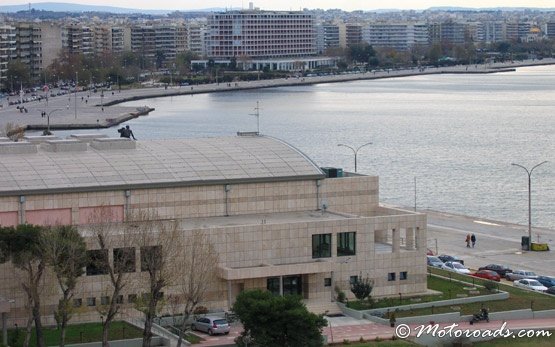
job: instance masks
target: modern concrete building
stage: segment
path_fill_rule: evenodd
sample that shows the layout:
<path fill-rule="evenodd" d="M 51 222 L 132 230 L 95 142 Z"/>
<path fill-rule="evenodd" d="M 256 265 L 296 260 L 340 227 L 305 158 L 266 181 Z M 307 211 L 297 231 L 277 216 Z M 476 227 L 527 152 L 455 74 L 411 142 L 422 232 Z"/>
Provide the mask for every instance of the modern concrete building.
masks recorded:
<path fill-rule="evenodd" d="M 378 177 L 344 173 L 339 169 L 322 169 L 299 150 L 278 139 L 250 134 L 232 137 L 178 140 L 136 141 L 119 138 L 98 138 L 80 135 L 68 140 L 48 140 L 37 146 L 37 138 L 28 138 L 34 142 L 0 143 L 0 224 L 4 226 L 28 223 L 43 225 L 62 224 L 76 225 L 86 238 L 91 256 L 99 251 L 91 235 L 96 221 L 90 217 L 100 210 L 117 230 L 123 230 L 128 217 L 140 211 L 155 211 L 159 219 L 177 221 L 179 232 L 175 242 L 182 241 L 194 232 L 201 232 L 209 238 L 219 256 L 218 275 L 202 305 L 215 309 L 229 309 L 239 291 L 256 288 L 266 289 L 276 294 L 301 294 L 310 309 L 317 312 L 337 311 L 334 288 L 338 286 L 352 298 L 348 285 L 362 276 L 374 280 L 373 296 L 394 296 L 426 292 L 426 215 L 379 206 Z M 96 306 L 104 302 L 108 287 L 108 275 L 95 271 L 92 263 L 79 282 L 74 304 L 81 307 L 74 316 L 75 320 L 100 320 Z M 9 263 L 0 267 L 0 296 L 13 301 L 9 316 L 10 324 L 23 322 L 25 297 Z M 143 248 L 123 239 L 120 232 L 109 237 L 110 251 L 105 255 L 112 261 L 124 252 L 128 260 L 125 270 L 132 279 L 144 276 L 140 265 Z M 137 315 L 130 302 L 146 289 L 129 285 L 122 292 L 123 315 Z M 54 323 L 51 313 L 58 302 L 57 292 L 45 290 L 43 302 L 46 323 Z M 164 292 L 165 296 L 177 292 L 177 288 L 169 286 Z"/>
<path fill-rule="evenodd" d="M 42 69 L 42 49 L 41 28 L 35 23 L 29 23 L 19 22 L 15 24 L 16 32 L 16 50 L 14 59 L 18 59 L 29 68 L 30 76 L 31 80 L 36 82 L 40 80 Z"/>
<path fill-rule="evenodd" d="M 320 24 L 316 26 L 317 45 L 318 49 L 318 54 L 323 54 L 329 49 L 336 48 L 340 48 L 339 30 L 339 26 L 332 24 Z"/>
<path fill-rule="evenodd" d="M 92 27 L 78 23 L 71 23 L 63 26 L 61 31 L 62 43 L 62 49 L 69 55 L 77 55 L 81 54 L 86 55 L 92 55 L 95 53 L 94 30 Z"/>
<path fill-rule="evenodd" d="M 405 51 L 417 45 L 421 46 L 429 44 L 428 26 L 424 23 L 376 23 L 362 27 L 362 40 L 374 47 L 383 47 L 392 48 L 399 51 Z"/>
<path fill-rule="evenodd" d="M 5 87 L 6 85 L 7 78 L 6 74 L 8 69 L 8 64 L 10 60 L 15 54 L 16 47 L 16 43 L 15 36 L 16 38 L 15 27 L 5 24 L 0 26 L 0 88 Z"/>
<path fill-rule="evenodd" d="M 41 31 L 42 49 L 42 69 L 44 70 L 53 63 L 55 59 L 59 57 L 62 50 L 62 25 L 56 22 L 50 21 L 45 21 L 37 24 L 40 26 Z M 49 82 L 49 76 L 46 81 Z"/>
<path fill-rule="evenodd" d="M 450 20 L 448 21 L 439 22 L 435 23 L 428 24 L 429 30 L 430 43 L 438 43 L 464 44 L 468 36 L 467 27 L 468 26 L 464 23 Z"/>

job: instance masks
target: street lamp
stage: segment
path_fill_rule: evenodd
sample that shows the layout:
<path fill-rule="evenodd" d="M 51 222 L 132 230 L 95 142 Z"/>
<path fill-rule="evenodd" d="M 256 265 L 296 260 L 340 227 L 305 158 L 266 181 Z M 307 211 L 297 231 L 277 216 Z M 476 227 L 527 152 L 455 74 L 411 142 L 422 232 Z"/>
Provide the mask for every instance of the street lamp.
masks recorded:
<path fill-rule="evenodd" d="M 338 144 L 337 146 L 347 147 L 348 148 L 352 150 L 354 154 L 354 162 L 355 174 L 357 171 L 357 155 L 359 150 L 364 147 L 372 144 L 372 142 L 368 142 L 370 143 L 366 143 L 356 148 L 356 149 L 350 146 L 343 144 Z"/>
<path fill-rule="evenodd" d="M 528 250 L 531 250 L 532 235 L 531 228 L 532 230 L 531 224 L 532 226 L 531 217 L 531 176 L 534 169 L 543 164 L 547 163 L 547 161 L 544 161 L 534 166 L 529 170 L 525 167 L 519 164 L 513 163 L 511 165 L 520 167 L 525 170 L 528 176 L 528 237 L 529 235 L 528 242 Z"/>
<path fill-rule="evenodd" d="M 47 113 L 48 112 L 42 111 L 41 114 L 42 118 L 47 117 L 47 128 L 46 132 L 42 133 L 45 135 L 51 135 L 50 128 L 50 115 L 55 112 L 57 111 L 61 111 L 63 109 L 54 109 Z"/>

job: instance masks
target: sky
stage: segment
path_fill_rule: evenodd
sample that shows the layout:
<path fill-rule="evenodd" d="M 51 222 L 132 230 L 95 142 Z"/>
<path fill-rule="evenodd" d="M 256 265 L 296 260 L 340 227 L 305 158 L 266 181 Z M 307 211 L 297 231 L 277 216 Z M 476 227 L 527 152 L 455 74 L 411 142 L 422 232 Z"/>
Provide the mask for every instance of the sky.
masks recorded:
<path fill-rule="evenodd" d="M 533 7 L 554 8 L 555 0 L 390 0 L 386 1 L 368 0 L 259 0 L 253 2 L 255 7 L 265 10 L 299 10 L 303 8 L 314 9 L 318 8 L 325 9 L 332 9 L 337 8 L 348 11 L 359 10 L 390 9 L 424 9 L 437 6 L 472 7 Z M 248 8 L 250 0 L 159 0 L 155 1 L 149 0 L 39 0 L 33 1 L 15 0 L 2 1 L 4 5 L 13 5 L 44 2 L 61 2 L 94 5 L 110 6 L 139 9 L 184 10 L 214 8 Z"/>

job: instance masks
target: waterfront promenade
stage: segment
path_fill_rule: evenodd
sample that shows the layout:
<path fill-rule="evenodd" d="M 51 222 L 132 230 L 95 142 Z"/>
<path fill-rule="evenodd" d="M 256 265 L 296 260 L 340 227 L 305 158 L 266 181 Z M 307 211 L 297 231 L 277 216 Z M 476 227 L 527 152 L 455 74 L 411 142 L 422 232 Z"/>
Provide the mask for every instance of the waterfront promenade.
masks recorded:
<path fill-rule="evenodd" d="M 163 97 L 252 89 L 342 82 L 375 79 L 402 77 L 431 74 L 449 74 L 458 73 L 465 74 L 506 72 L 522 66 L 546 65 L 555 64 L 555 59 L 544 59 L 540 60 L 508 63 L 417 69 L 393 70 L 384 70 L 360 73 L 265 80 L 232 82 L 233 83 L 217 83 L 189 86 L 179 86 L 135 89 L 125 90 L 104 90 L 103 95 L 99 89 L 96 93 L 88 91 L 68 94 L 49 98 L 48 103 L 44 100 L 40 101 L 33 101 L 19 105 L 8 105 L 8 99 L 3 99 L 0 111 L 0 129 L 4 129 L 6 124 L 10 123 L 31 129 L 39 130 L 46 129 L 48 118 L 40 116 L 42 112 L 49 114 L 51 129 L 69 129 L 100 128 L 115 126 L 127 120 L 146 114 L 150 111 L 147 99 Z M 144 99 L 144 107 L 139 108 L 120 105 L 124 102 Z M 9 100 L 16 100 L 19 96 L 10 96 Z M 22 112 L 18 107 L 25 107 Z"/>

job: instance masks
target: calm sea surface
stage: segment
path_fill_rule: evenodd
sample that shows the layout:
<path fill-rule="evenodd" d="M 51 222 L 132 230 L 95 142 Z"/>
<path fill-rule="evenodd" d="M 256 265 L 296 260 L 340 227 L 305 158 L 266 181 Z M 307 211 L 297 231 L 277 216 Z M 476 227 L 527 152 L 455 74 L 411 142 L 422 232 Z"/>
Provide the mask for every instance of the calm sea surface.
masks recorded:
<path fill-rule="evenodd" d="M 358 157 L 358 172 L 380 176 L 380 201 L 410 207 L 414 206 L 416 177 L 416 204 L 419 209 L 427 208 L 525 224 L 528 217 L 527 173 L 522 169 L 511 165 L 512 161 L 530 167 L 545 160 L 550 162 L 536 169 L 532 176 L 533 225 L 555 228 L 555 67 L 545 67 L 521 68 L 516 72 L 485 75 L 441 75 L 280 88 L 142 100 L 126 104 L 136 106 L 148 105 L 157 109 L 148 116 L 128 122 L 137 137 L 143 139 L 178 138 L 233 135 L 238 131 L 256 131 L 256 118 L 252 116 L 256 101 L 260 102 L 260 129 L 262 133 L 284 139 L 304 152 L 322 166 L 342 167 L 346 170 L 354 170 L 354 157 L 350 149 L 336 146 L 341 143 L 356 147 L 368 142 L 374 143 L 360 150 Z M 116 136 L 115 128 L 101 131 Z"/>

